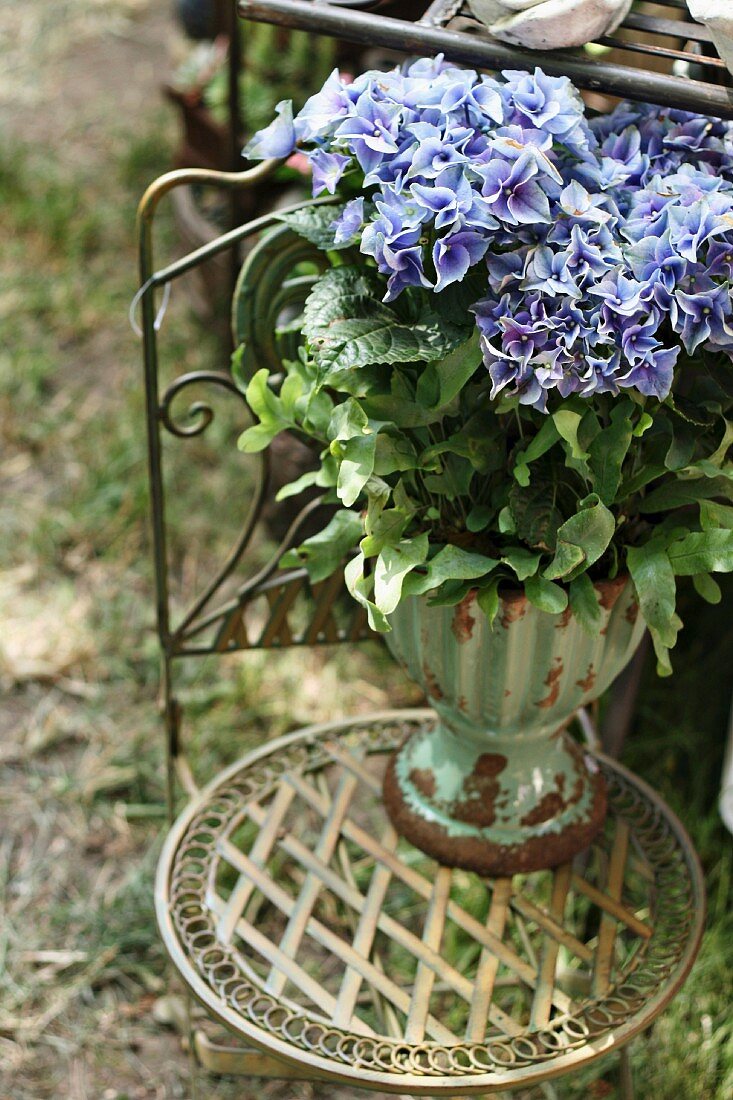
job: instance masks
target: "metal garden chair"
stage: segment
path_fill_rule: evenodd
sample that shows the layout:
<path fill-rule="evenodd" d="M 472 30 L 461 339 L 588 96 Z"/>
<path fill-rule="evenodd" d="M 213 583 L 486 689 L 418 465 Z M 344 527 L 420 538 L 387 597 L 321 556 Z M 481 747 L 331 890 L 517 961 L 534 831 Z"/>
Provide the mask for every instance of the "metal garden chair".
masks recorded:
<path fill-rule="evenodd" d="M 214 1072 L 323 1081 L 324 1097 L 338 1084 L 403 1095 L 449 1096 L 509 1094 L 556 1095 L 548 1081 L 617 1050 L 651 1024 L 686 978 L 697 951 L 703 926 L 704 896 L 700 867 L 683 828 L 652 790 L 609 757 L 598 756 L 609 785 L 611 811 L 605 831 L 582 859 L 547 872 L 490 881 L 436 865 L 396 836 L 380 805 L 380 779 L 387 752 L 418 724 L 434 720 L 430 710 L 396 711 L 305 729 L 263 745 L 198 789 L 186 754 L 177 676 L 181 660 L 260 648 L 357 643 L 369 635 L 361 610 L 344 596 L 340 574 L 313 587 L 302 570 L 279 568 L 283 548 L 296 542 L 318 501 L 311 501 L 290 523 L 282 543 L 261 568 L 250 568 L 253 535 L 268 494 L 268 455 L 263 454 L 253 477 L 249 510 L 234 548 L 220 570 L 175 621 L 171 609 L 163 438 L 182 441 L 206 433 L 214 414 L 207 400 L 193 400 L 186 420 L 173 408 L 199 385 L 222 391 L 248 415 L 244 396 L 227 368 L 181 373 L 163 388 L 159 376 L 156 295 L 212 256 L 259 236 L 239 283 L 233 324 L 257 366 L 268 365 L 276 386 L 279 364 L 296 337 L 278 322 L 301 304 L 312 277 L 304 266 L 318 256 L 270 214 L 223 235 L 211 244 L 156 271 L 152 251 L 153 220 L 159 201 L 173 187 L 194 183 L 241 189 L 266 178 L 270 164 L 237 175 L 187 170 L 162 176 L 147 192 L 140 207 L 140 260 L 148 443 L 170 822 L 183 794 L 187 801 L 165 840 L 156 883 L 156 914 L 172 963 L 203 1013 L 192 1017 L 189 1042 L 199 1064 Z M 632 1097 L 628 1061 L 620 1065 L 623 1097 Z M 208 1020 L 223 1026 L 227 1042 L 212 1036 Z"/>

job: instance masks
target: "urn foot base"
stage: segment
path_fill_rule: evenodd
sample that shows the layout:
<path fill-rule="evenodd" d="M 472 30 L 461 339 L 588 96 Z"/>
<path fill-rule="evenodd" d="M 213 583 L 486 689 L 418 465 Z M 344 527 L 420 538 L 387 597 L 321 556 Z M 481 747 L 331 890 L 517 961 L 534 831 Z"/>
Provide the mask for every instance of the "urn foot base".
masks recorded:
<path fill-rule="evenodd" d="M 604 823 L 607 807 L 606 784 L 595 762 L 568 735 L 559 734 L 556 739 L 572 762 L 576 780 L 574 797 L 568 800 L 560 791 L 547 790 L 536 809 L 528 814 L 505 812 L 501 821 L 489 821 L 493 813 L 485 796 L 448 803 L 438 797 L 434 777 L 430 770 L 411 767 L 411 758 L 417 755 L 413 738 L 408 739 L 390 758 L 384 779 L 383 794 L 385 808 L 397 832 L 426 854 L 445 865 L 464 869 L 488 876 L 507 876 L 550 868 L 567 861 L 589 846 Z"/>

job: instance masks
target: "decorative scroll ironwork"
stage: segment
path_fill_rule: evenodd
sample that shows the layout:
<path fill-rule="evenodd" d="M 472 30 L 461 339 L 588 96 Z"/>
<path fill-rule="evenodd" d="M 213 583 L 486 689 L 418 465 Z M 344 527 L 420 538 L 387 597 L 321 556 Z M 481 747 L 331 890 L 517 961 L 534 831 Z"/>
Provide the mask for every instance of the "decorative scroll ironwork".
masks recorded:
<path fill-rule="evenodd" d="M 547 872 L 486 882 L 463 872 L 440 868 L 408 846 L 403 852 L 381 808 L 379 762 L 403 737 L 434 717 L 423 711 L 390 714 L 301 732 L 255 753 L 225 772 L 188 810 L 167 841 L 158 872 L 157 909 L 165 943 L 185 981 L 212 1014 L 241 1037 L 305 1068 L 371 1086 L 430 1084 L 431 1094 L 461 1086 L 479 1092 L 540 1079 L 605 1054 L 649 1025 L 681 985 L 700 945 L 704 906 L 701 870 L 681 827 L 657 796 L 617 764 L 599 759 L 609 786 L 610 812 L 606 830 L 585 860 Z"/>
<path fill-rule="evenodd" d="M 182 441 L 202 437 L 215 419 L 215 409 L 208 399 L 193 399 L 184 411 L 177 414 L 173 404 L 195 386 L 216 387 L 237 398 L 247 417 L 251 418 L 243 390 L 228 371 L 198 370 L 179 375 L 158 397 L 157 331 L 153 320 L 155 287 L 169 287 L 173 280 L 257 232 L 263 234 L 244 263 L 235 291 L 232 318 L 235 344 L 245 344 L 244 378 L 264 365 L 270 372 L 274 388 L 278 386 L 282 360 L 297 353 L 297 335 L 293 327 L 316 273 L 324 264 L 324 255 L 278 220 L 277 214 L 259 218 L 155 273 L 151 272 L 150 217 L 159 196 L 177 184 L 197 180 L 234 186 L 261 179 L 262 169 L 240 176 L 194 170 L 162 178 L 143 201 L 143 261 L 141 269 L 146 363 L 146 388 L 160 633 L 168 658 L 244 648 L 356 640 L 368 634 L 364 617 L 357 608 L 341 599 L 342 577 L 312 588 L 302 571 L 281 571 L 278 565 L 284 551 L 302 539 L 319 502 L 311 500 L 287 520 L 285 533 L 265 564 L 237 584 L 233 595 L 222 599 L 224 584 L 231 584 L 245 560 L 271 490 L 269 451 L 250 457 L 253 473 L 250 499 L 242 525 L 224 562 L 174 626 L 169 624 L 167 551 L 161 430 Z"/>

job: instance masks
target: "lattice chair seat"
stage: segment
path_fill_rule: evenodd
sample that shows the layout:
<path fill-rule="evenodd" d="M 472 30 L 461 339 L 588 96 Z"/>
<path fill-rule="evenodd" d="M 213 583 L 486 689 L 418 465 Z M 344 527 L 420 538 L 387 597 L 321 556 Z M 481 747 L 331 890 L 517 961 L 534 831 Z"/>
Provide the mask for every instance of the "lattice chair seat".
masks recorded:
<path fill-rule="evenodd" d="M 604 833 L 586 854 L 552 871 L 492 880 L 439 866 L 397 837 L 380 804 L 381 778 L 389 751 L 418 725 L 435 721 L 430 711 L 402 711 L 305 730 L 271 743 L 224 772 L 190 804 L 170 833 L 161 856 L 156 891 L 158 917 L 168 951 L 190 990 L 210 1014 L 238 1036 L 303 1075 L 384 1091 L 425 1095 L 487 1093 L 541 1082 L 606 1054 L 649 1025 L 681 985 L 698 950 L 704 911 L 702 875 L 693 849 L 679 822 L 648 787 L 612 760 L 598 758 L 609 785 L 610 813 Z"/>

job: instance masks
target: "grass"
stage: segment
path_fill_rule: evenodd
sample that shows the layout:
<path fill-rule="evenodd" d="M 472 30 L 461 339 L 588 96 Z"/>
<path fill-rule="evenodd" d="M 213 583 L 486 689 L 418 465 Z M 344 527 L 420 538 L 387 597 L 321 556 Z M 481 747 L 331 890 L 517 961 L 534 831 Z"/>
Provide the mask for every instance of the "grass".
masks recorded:
<path fill-rule="evenodd" d="M 139 348 L 125 317 L 135 285 L 134 208 L 145 185 L 170 165 L 175 131 L 152 86 L 141 87 L 137 113 L 122 118 L 109 103 L 99 145 L 71 145 L 50 133 L 47 144 L 26 140 L 17 125 L 3 136 L 0 189 L 4 231 L 0 270 L 0 532 L 0 678 L 4 691 L 0 751 L 0 1092 L 14 1100 L 189 1097 L 188 1063 L 173 1035 L 155 1017 L 166 1012 L 166 965 L 152 915 L 152 878 L 163 825 L 162 738 L 155 707 L 158 659 L 154 630 Z M 704 864 L 710 901 L 704 949 L 684 991 L 634 1053 L 638 1095 L 659 1100 L 723 1100 L 733 1094 L 733 1022 L 730 1018 L 730 960 L 733 956 L 732 849 L 715 808 L 729 701 L 732 586 L 720 608 L 689 608 L 673 682 L 647 677 L 625 760 L 661 791 L 689 827 Z M 181 696 L 190 719 L 186 729 L 206 774 L 267 736 L 345 712 L 415 701 L 416 695 L 375 646 L 326 654 L 313 652 L 191 662 L 180 667 Z M 248 474 L 230 441 L 236 426 L 223 405 L 213 440 L 187 443 L 170 485 L 174 585 L 200 583 L 220 559 L 237 525 Z M 184 297 L 174 293 L 164 326 L 168 361 L 176 370 L 222 365 L 216 341 L 191 317 Z M 562 1100 L 615 1095 L 612 1074 L 595 1073 L 556 1086 Z M 267 1097 L 348 1097 L 315 1087 L 269 1084 L 255 1091 Z M 205 1095 L 251 1097 L 255 1087 L 222 1082 Z M 141 27 L 164 49 L 170 29 L 159 15 Z M 176 245 L 170 219 L 163 215 L 159 255 L 171 255 Z M 86 47 L 93 50 L 104 33 L 95 23 Z M 122 63 L 109 81 L 129 79 Z M 136 5 L 151 20 L 154 6 Z"/>

